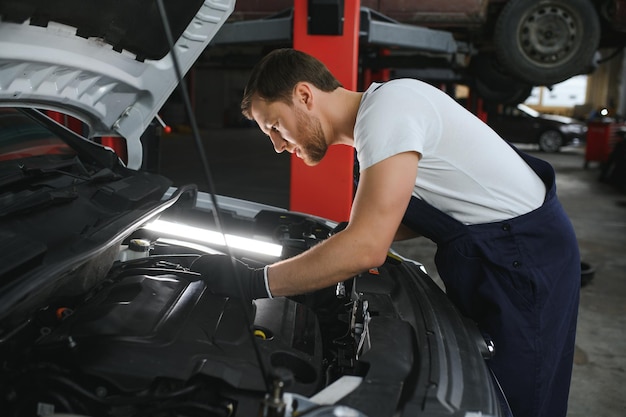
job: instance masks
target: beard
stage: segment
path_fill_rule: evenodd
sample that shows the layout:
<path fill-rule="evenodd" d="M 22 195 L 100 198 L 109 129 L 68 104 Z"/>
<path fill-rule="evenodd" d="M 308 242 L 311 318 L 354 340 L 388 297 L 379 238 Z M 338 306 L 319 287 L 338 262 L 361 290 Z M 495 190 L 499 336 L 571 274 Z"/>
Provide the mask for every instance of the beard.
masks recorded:
<path fill-rule="evenodd" d="M 305 163 L 306 164 L 311 166 L 316 165 L 321 161 L 327 152 L 328 146 L 321 124 L 318 118 L 313 117 L 309 117 L 301 110 L 296 107 L 295 110 L 296 121 L 299 134 L 302 139 L 300 147 L 302 151 L 302 158 Z"/>

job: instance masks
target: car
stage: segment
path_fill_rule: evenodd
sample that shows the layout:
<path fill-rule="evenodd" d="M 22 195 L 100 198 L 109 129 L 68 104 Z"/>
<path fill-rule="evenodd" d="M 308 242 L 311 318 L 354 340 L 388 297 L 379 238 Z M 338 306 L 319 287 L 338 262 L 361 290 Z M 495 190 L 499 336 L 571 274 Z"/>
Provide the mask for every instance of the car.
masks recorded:
<path fill-rule="evenodd" d="M 564 146 L 577 146 L 586 143 L 587 126 L 585 122 L 569 117 L 542 113 L 524 104 L 518 104 L 514 106 L 499 106 L 497 110 L 489 112 L 487 118 L 487 124 L 505 140 L 512 143 L 533 144 L 537 145 L 542 152 L 557 152 Z"/>
<path fill-rule="evenodd" d="M 259 203 L 200 191 L 193 184 L 173 184 L 169 178 L 145 168 L 146 149 L 159 126 L 158 110 L 234 10 L 234 0 L 148 4 L 140 0 L 121 3 L 89 1 L 55 3 L 23 0 L 0 2 L 0 346 L 2 369 L 0 376 L 0 408 L 4 417 L 71 415 L 79 416 L 352 416 L 356 417 L 468 415 L 510 416 L 506 400 L 487 364 L 495 349 L 474 323 L 461 315 L 419 262 L 390 251 L 384 264 L 331 287 L 298 296 L 244 301 L 211 293 L 207 283 L 219 272 L 199 274 L 191 266 L 200 256 L 229 256 L 256 267 L 294 256 L 338 232 L 338 222 Z"/>
<path fill-rule="evenodd" d="M 533 86 L 551 86 L 579 74 L 592 73 L 604 49 L 608 54 L 626 47 L 626 0 L 449 0 L 444 2 L 439 0 L 406 1 L 402 0 L 361 0 L 361 32 L 371 24 L 365 18 L 375 14 L 384 18 L 386 37 L 396 40 L 403 37 L 406 25 L 424 27 L 451 32 L 457 42 L 456 58 L 439 66 L 440 71 L 454 69 L 460 77 L 467 80 L 485 100 L 509 104 L 523 102 L 529 95 Z M 404 43 L 368 45 L 361 34 L 361 56 L 368 58 L 363 64 L 378 68 L 420 69 L 432 67 L 434 62 L 410 56 L 411 40 L 421 39 L 418 35 Z M 232 16 L 235 21 L 265 19 L 293 6 L 293 1 L 285 0 L 240 0 Z M 315 15 L 316 8 L 333 16 L 342 16 L 344 11 L 336 12 L 345 2 L 333 1 L 309 1 L 309 13 Z M 399 30 L 393 35 L 392 23 L 397 24 Z M 433 71 L 424 71 L 423 76 L 431 76 Z"/>

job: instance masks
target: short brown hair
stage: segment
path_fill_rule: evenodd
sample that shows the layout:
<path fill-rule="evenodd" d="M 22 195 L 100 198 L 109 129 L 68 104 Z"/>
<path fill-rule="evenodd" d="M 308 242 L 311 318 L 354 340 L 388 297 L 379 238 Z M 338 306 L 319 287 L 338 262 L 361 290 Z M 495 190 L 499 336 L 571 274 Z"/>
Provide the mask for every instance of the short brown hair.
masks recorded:
<path fill-rule="evenodd" d="M 261 59 L 253 69 L 246 86 L 241 104 L 241 111 L 246 118 L 252 119 L 250 111 L 252 96 L 257 95 L 263 99 L 271 102 L 282 101 L 290 105 L 293 90 L 297 83 L 302 81 L 309 82 L 322 91 L 330 92 L 343 85 L 339 82 L 323 63 L 309 54 L 289 48 L 274 50 Z"/>

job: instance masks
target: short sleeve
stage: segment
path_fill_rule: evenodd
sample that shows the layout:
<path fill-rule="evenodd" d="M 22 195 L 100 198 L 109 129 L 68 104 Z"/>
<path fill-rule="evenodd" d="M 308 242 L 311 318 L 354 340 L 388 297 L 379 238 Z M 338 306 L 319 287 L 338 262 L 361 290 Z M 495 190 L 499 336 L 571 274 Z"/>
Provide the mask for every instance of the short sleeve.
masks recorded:
<path fill-rule="evenodd" d="M 355 147 L 361 171 L 389 157 L 403 152 L 412 151 L 418 152 L 422 155 L 430 149 L 434 148 L 441 135 L 440 117 L 435 108 L 425 95 L 420 92 L 420 82 L 416 80 L 396 80 L 381 84 L 374 84 L 364 93 L 354 129 Z"/>

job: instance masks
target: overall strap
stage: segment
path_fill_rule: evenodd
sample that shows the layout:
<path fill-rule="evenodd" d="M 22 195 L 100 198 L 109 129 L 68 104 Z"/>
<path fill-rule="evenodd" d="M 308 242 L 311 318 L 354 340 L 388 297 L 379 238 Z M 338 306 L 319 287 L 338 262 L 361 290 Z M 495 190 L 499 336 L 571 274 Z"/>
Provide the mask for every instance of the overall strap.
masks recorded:
<path fill-rule="evenodd" d="M 472 226 L 467 226 L 421 199 L 417 197 L 412 196 L 403 218 L 402 223 L 411 229 L 439 245 L 449 242 L 468 232 Z M 515 146 L 510 145 L 518 154 L 542 180 L 546 187 L 546 195 L 544 201 L 551 200 L 556 194 L 555 172 L 552 166 L 547 162 L 519 151 Z"/>

